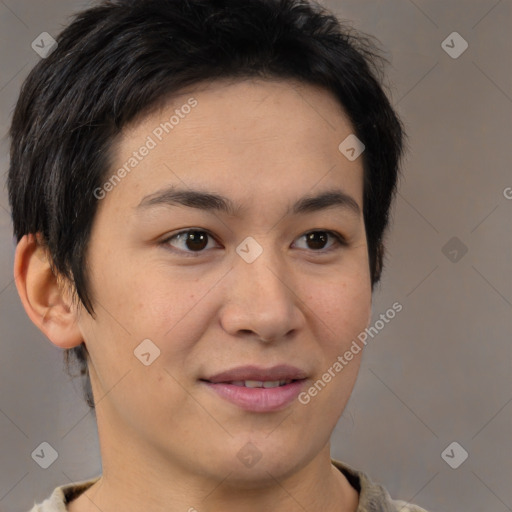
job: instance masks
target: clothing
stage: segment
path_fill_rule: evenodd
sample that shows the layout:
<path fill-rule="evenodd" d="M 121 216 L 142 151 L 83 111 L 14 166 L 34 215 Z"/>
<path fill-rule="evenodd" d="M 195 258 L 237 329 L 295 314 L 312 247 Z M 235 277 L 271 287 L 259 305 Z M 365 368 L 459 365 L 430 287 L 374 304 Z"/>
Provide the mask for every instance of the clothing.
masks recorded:
<path fill-rule="evenodd" d="M 404 501 L 391 499 L 389 494 L 385 488 L 379 484 L 372 482 L 366 474 L 353 468 L 346 464 L 332 459 L 333 465 L 339 469 L 345 476 L 349 482 L 359 492 L 359 504 L 356 512 L 427 512 L 426 510 L 416 505 L 410 504 Z M 62 486 L 55 489 L 49 498 L 40 504 L 36 504 L 29 512 L 67 512 L 66 504 L 76 498 L 94 484 L 101 477 L 97 477 L 90 480 L 78 482 Z"/>

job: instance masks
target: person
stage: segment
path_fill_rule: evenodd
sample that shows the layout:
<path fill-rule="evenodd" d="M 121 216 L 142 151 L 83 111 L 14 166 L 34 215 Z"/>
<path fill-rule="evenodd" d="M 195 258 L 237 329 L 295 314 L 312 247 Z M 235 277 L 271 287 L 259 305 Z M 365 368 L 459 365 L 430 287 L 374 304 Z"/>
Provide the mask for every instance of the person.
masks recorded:
<path fill-rule="evenodd" d="M 330 437 L 352 393 L 363 350 L 347 355 L 371 319 L 372 293 L 381 276 L 389 211 L 395 194 L 407 134 L 384 89 L 384 58 L 372 37 L 351 28 L 318 3 L 296 0 L 116 0 L 99 2 L 77 14 L 25 80 L 13 115 L 8 185 L 16 247 L 14 269 L 18 293 L 29 318 L 65 354 L 68 373 L 74 361 L 83 377 L 85 397 L 97 421 L 103 473 L 92 479 L 62 484 L 43 503 L 34 503 L 33 512 L 235 511 L 418 512 L 425 509 L 391 497 L 386 489 L 352 466 L 330 458 Z"/>

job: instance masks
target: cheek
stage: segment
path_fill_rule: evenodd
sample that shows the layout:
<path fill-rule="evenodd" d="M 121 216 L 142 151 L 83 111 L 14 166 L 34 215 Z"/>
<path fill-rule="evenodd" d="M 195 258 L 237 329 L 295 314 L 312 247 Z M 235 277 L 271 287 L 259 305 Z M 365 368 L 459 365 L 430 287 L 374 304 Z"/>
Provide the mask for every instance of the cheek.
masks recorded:
<path fill-rule="evenodd" d="M 340 278 L 336 281 L 332 280 L 328 285 L 314 294 L 310 294 L 310 307 L 315 313 L 317 330 L 314 335 L 320 355 L 317 371 L 309 399 L 313 401 L 325 417 L 326 423 L 333 427 L 346 406 L 356 381 L 365 346 L 358 341 L 358 337 L 368 325 L 371 314 L 372 297 L 370 284 L 363 275 Z"/>
<path fill-rule="evenodd" d="M 363 330 L 367 327 L 371 314 L 372 298 L 369 280 L 366 280 L 364 275 L 337 277 L 333 276 L 328 282 L 324 282 L 321 286 L 315 287 L 314 291 L 308 294 L 308 305 L 312 312 L 317 318 L 316 324 L 325 331 L 319 340 L 329 340 L 328 346 L 339 349 L 349 342 Z"/>
<path fill-rule="evenodd" d="M 197 278 L 197 275 L 190 275 L 157 271 L 152 269 L 147 269 L 124 286 L 120 294 L 126 298 L 118 303 L 121 308 L 120 314 L 128 325 L 133 338 L 140 339 L 150 338 L 162 351 L 162 355 L 168 354 L 175 362 L 184 362 L 189 350 L 196 340 L 200 339 L 205 328 L 205 324 L 212 313 L 209 292 L 218 280 L 218 276 Z"/>
<path fill-rule="evenodd" d="M 342 281 L 332 284 L 321 293 L 311 294 L 308 305 L 315 312 L 310 324 L 315 326 L 314 343 L 311 347 L 311 354 L 317 354 L 314 377 L 309 385 L 299 397 L 299 402 L 310 417 L 322 417 L 321 427 L 327 436 L 335 427 L 349 400 L 357 378 L 364 349 L 363 345 L 357 341 L 357 337 L 367 326 L 371 310 L 371 292 L 360 286 L 349 286 L 350 282 Z"/>
<path fill-rule="evenodd" d="M 101 268 L 102 272 L 95 275 L 94 297 L 98 299 L 95 308 L 97 315 L 96 319 L 83 322 L 83 333 L 90 349 L 91 355 L 97 362 L 99 372 L 107 389 L 129 369 L 141 370 L 142 366 L 133 353 L 148 338 L 160 351 L 159 359 L 154 360 L 161 362 L 172 360 L 178 367 L 184 363 L 192 342 L 200 336 L 201 322 L 190 322 L 190 318 L 203 314 L 199 303 L 209 284 L 194 277 L 188 277 L 175 273 L 164 272 L 160 265 L 142 262 L 129 264 L 119 253 L 118 258 L 114 258 Z"/>
<path fill-rule="evenodd" d="M 146 335 L 140 330 L 152 328 L 159 333 L 163 324 L 168 329 L 182 318 L 193 303 L 197 302 L 199 295 L 199 284 L 197 279 L 188 279 L 177 272 L 169 272 L 169 268 L 164 268 L 159 264 L 146 261 L 140 261 L 136 263 L 120 260 L 118 269 L 110 274 L 101 294 L 103 300 L 128 323 L 133 330 Z"/>

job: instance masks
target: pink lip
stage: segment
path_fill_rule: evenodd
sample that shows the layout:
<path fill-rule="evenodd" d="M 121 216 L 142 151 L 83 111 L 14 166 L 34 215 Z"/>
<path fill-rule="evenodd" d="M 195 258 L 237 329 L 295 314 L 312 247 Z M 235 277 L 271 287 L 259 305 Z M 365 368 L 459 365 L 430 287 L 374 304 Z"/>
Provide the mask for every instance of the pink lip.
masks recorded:
<path fill-rule="evenodd" d="M 284 408 L 292 403 L 297 397 L 304 385 L 307 374 L 298 368 L 288 365 L 279 365 L 267 369 L 251 366 L 238 367 L 212 376 L 207 379 L 201 379 L 204 384 L 224 399 L 236 405 L 244 410 L 255 412 L 273 412 Z M 249 388 L 232 384 L 230 382 L 247 380 L 265 381 L 294 380 L 291 383 L 273 388 Z"/>
<path fill-rule="evenodd" d="M 204 380 L 214 383 L 222 383 L 245 380 L 266 381 L 289 380 L 298 380 L 306 378 L 307 374 L 303 371 L 293 366 L 282 364 L 266 369 L 253 366 L 243 366 L 231 369 L 209 377 Z"/>
<path fill-rule="evenodd" d="M 223 398 L 245 410 L 255 412 L 274 412 L 287 406 L 295 400 L 304 385 L 305 380 L 298 380 L 285 385 L 273 388 L 249 388 L 226 383 L 219 383 L 205 382 L 203 383 Z"/>

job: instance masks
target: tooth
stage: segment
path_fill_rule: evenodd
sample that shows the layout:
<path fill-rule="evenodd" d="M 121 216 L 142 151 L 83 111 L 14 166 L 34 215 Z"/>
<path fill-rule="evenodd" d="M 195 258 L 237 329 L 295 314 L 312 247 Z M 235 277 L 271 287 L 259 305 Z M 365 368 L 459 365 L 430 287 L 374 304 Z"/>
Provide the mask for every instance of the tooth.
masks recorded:
<path fill-rule="evenodd" d="M 274 388 L 280 386 L 280 381 L 266 381 L 263 383 L 263 387 L 266 388 Z"/>
<path fill-rule="evenodd" d="M 237 386 L 239 386 L 243 387 L 244 385 L 244 381 L 232 381 L 230 384 Z"/>
<path fill-rule="evenodd" d="M 279 382 L 279 386 L 282 386 L 287 384 L 292 381 L 286 380 L 282 380 L 280 381 Z"/>
<path fill-rule="evenodd" d="M 245 383 L 245 387 L 254 388 L 263 387 L 263 382 L 261 381 L 246 380 Z"/>

